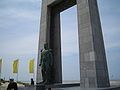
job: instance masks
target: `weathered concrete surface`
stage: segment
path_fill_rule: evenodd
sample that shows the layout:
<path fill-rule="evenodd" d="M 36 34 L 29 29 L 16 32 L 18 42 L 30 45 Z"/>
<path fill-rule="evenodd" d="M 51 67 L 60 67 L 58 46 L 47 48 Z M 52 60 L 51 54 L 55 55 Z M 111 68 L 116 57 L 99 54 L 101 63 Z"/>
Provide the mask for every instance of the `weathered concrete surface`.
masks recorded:
<path fill-rule="evenodd" d="M 94 88 L 87 88 L 73 87 L 70 87 L 66 88 L 53 88 L 50 90 L 120 90 L 120 87 L 116 87 L 106 88 L 100 88 L 102 89 L 98 88 L 100 89 Z M 18 87 L 18 90 L 37 90 L 35 86 L 34 87 L 32 86 L 30 87 Z M 4 88 L 0 88 L 0 90 L 7 90 Z M 44 90 L 42 89 L 37 89 L 40 90 Z M 46 90 L 47 90 L 47 89 L 46 88 Z"/>
<path fill-rule="evenodd" d="M 120 90 L 120 87 L 116 87 L 104 88 L 87 88 L 73 87 L 69 87 L 67 88 L 53 88 L 50 90 Z M 18 90 L 37 90 L 36 87 L 19 87 Z M 40 90 L 44 90 L 42 89 L 37 89 Z M 3 90 L 5 90 L 4 88 Z M 2 90 L 2 89 L 1 88 L 1 90 Z M 46 88 L 46 90 L 47 90 L 47 89 Z"/>
<path fill-rule="evenodd" d="M 37 82 L 40 82 L 42 78 L 41 75 L 39 64 L 41 53 L 41 49 L 43 49 L 44 43 L 48 43 L 50 48 L 53 50 L 54 58 L 54 66 L 53 71 L 54 77 L 53 79 L 54 83 L 61 83 L 62 81 L 62 76 L 61 57 L 61 43 L 60 24 L 60 12 L 76 4 L 77 4 L 78 21 L 78 25 L 80 53 L 80 73 L 81 83 L 81 87 L 88 88 L 107 87 L 109 87 L 109 79 L 107 65 L 105 52 L 103 39 L 99 15 L 97 4 L 97 0 L 43 0 L 42 5 L 42 6 L 40 29 L 39 48 L 38 53 L 37 80 Z"/>
<path fill-rule="evenodd" d="M 81 87 L 108 87 L 109 85 L 109 79 L 107 65 L 105 52 L 102 33 L 100 22 L 98 10 L 97 4 L 97 0 L 79 0 L 77 1 L 78 7 L 78 19 L 79 33 L 80 51 L 80 68 L 81 76 L 80 74 L 81 82 Z"/>

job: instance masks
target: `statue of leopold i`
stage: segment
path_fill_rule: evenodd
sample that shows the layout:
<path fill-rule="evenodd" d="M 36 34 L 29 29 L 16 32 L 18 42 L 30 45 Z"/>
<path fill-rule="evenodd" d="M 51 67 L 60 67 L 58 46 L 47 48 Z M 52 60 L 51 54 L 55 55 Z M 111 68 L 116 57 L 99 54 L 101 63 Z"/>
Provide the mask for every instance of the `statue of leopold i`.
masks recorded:
<path fill-rule="evenodd" d="M 44 44 L 44 48 L 45 49 L 41 50 L 41 57 L 40 64 L 41 68 L 42 76 L 43 79 L 42 84 L 50 84 L 52 81 L 51 82 L 52 74 L 53 61 L 53 57 L 52 50 L 48 48 L 48 44 L 46 44 L 48 43 Z"/>

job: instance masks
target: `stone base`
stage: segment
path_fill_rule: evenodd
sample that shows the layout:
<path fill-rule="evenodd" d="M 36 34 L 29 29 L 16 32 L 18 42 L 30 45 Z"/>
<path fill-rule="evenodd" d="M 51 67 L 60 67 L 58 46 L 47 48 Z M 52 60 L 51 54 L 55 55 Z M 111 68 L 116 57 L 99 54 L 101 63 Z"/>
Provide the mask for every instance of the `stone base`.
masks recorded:
<path fill-rule="evenodd" d="M 45 89 L 51 90 L 52 87 L 52 89 L 55 88 L 53 89 L 62 88 L 75 87 L 79 87 L 80 85 L 80 83 L 76 83 L 72 84 L 56 84 L 44 85 L 40 84 L 36 85 L 36 90 L 47 90 Z"/>
<path fill-rule="evenodd" d="M 120 85 L 119 87 L 115 87 L 103 88 L 83 88 L 77 87 L 73 87 L 61 88 L 63 87 L 59 88 L 57 88 L 47 89 L 49 88 L 45 89 L 45 87 L 39 87 L 38 85 L 36 86 L 30 86 L 22 87 L 18 87 L 18 90 L 120 90 Z M 3 90 L 4 90 L 4 89 L 3 88 Z"/>
<path fill-rule="evenodd" d="M 36 90 L 46 90 L 45 85 L 37 85 L 36 88 Z"/>
<path fill-rule="evenodd" d="M 60 89 L 65 90 L 120 90 L 120 86 L 114 86 L 103 88 L 80 88 L 80 83 L 77 83 L 73 84 L 59 84 L 45 85 L 36 85 L 36 90 L 62 90 Z"/>

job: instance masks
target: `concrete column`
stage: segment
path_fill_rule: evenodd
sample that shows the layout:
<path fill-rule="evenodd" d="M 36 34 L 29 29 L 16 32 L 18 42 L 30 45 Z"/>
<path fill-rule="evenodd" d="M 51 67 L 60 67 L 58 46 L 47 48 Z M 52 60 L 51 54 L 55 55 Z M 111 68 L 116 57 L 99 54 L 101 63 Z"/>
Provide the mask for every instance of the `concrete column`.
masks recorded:
<path fill-rule="evenodd" d="M 43 0 L 42 2 L 42 6 L 41 11 L 42 12 L 41 15 L 40 28 L 39 41 L 38 51 L 38 55 L 37 68 L 37 74 L 36 83 L 38 83 L 42 81 L 42 77 L 41 70 L 40 65 L 39 67 L 41 56 L 41 51 L 44 47 L 44 45 L 47 41 L 46 42 L 47 38 L 47 10 L 48 12 L 46 5 L 47 7 L 47 0 Z"/>
<path fill-rule="evenodd" d="M 54 83 L 62 83 L 62 70 L 61 55 L 61 39 L 60 24 L 60 13 L 56 12 L 57 11 L 53 8 L 55 7 L 51 8 L 51 14 L 50 18 L 51 16 L 50 23 L 50 47 L 53 51 L 54 59 L 54 65 L 53 72 L 54 80 L 53 78 Z"/>
<path fill-rule="evenodd" d="M 97 0 L 77 0 L 77 4 L 78 18 L 79 38 L 80 54 L 80 83 L 81 87 L 88 88 L 107 87 L 111 84 L 109 84 L 109 79 L 107 65 L 105 51 L 104 46 L 102 33 L 100 20 L 99 17 L 98 9 L 97 4 Z"/>
<path fill-rule="evenodd" d="M 39 64 L 41 57 L 41 49 L 43 49 L 45 43 L 47 42 L 49 45 L 49 49 L 50 47 L 53 51 L 54 59 L 54 67 L 52 71 L 53 75 L 53 82 L 56 83 L 61 83 L 62 81 L 62 72 L 61 57 L 61 41 L 60 26 L 60 13 L 56 12 L 56 9 L 51 7 L 48 7 L 48 0 L 43 0 L 42 3 L 41 19 L 40 24 L 40 36 L 39 40 L 38 55 L 37 70 L 37 83 L 41 82 L 42 81 L 42 77 L 41 74 L 42 76 L 41 70 Z"/>

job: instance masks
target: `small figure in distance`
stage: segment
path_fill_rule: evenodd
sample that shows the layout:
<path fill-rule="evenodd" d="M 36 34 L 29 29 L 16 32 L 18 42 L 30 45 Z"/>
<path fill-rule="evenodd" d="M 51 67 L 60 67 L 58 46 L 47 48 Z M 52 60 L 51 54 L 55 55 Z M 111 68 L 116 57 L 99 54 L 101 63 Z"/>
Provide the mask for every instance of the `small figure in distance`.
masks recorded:
<path fill-rule="evenodd" d="M 34 85 L 34 81 L 32 77 L 31 80 L 31 85 Z"/>
<path fill-rule="evenodd" d="M 8 85 L 7 90 L 18 90 L 17 84 L 18 83 L 14 82 L 14 79 L 10 79 L 10 81 Z"/>

